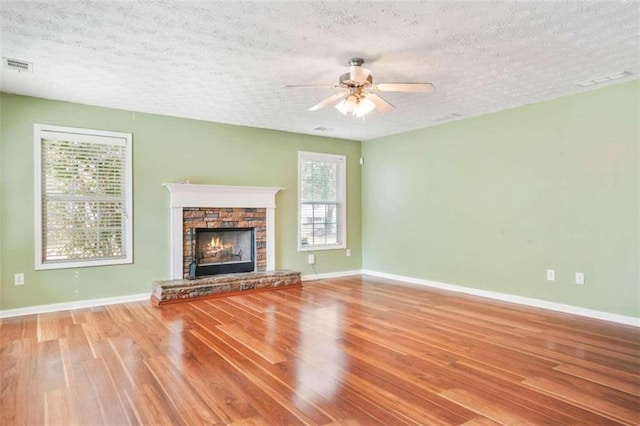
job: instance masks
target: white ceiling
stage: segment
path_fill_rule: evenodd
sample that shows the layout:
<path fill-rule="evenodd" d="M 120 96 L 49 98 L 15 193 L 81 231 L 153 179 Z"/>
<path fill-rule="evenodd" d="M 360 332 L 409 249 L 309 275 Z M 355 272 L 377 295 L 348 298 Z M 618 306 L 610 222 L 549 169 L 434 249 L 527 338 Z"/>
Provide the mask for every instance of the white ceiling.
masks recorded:
<path fill-rule="evenodd" d="M 363 141 L 441 123 L 433 119 L 454 113 L 464 118 L 590 90 L 574 85 L 579 81 L 623 70 L 632 74 L 611 84 L 640 77 L 640 5 L 636 2 L 456 2 L 452 1 L 404 2 L 196 1 L 1 1 L 1 56 L 34 63 L 33 73 L 2 69 L 1 90 L 5 92 L 145 112 Z M 435 93 L 380 93 L 397 108 L 389 113 L 373 112 L 363 120 L 340 114 L 333 106 L 313 113 L 306 109 L 334 93 L 334 89 L 285 89 L 288 84 L 334 84 L 347 69 L 348 58 L 363 57 L 376 82 L 428 81 L 436 85 Z M 331 129 L 321 133 L 316 127 Z"/>

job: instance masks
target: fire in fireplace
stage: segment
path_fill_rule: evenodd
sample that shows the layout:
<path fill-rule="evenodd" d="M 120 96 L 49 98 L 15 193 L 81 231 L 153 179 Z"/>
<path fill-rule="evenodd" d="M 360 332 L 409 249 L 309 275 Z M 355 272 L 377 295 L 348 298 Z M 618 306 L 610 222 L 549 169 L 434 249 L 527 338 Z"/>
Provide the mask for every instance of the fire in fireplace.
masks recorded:
<path fill-rule="evenodd" d="M 254 228 L 193 228 L 193 260 L 189 268 L 189 278 L 200 276 L 244 272 L 253 272 L 255 268 L 255 243 Z"/>

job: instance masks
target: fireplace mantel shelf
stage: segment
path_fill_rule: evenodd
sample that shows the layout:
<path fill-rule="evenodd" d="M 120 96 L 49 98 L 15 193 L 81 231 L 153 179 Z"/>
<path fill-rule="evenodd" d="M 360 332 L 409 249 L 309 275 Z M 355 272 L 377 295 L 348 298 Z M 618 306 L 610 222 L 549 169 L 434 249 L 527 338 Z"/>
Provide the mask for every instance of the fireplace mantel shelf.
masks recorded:
<path fill-rule="evenodd" d="M 228 186 L 224 185 L 215 185 L 176 183 L 164 183 L 171 194 L 170 207 L 217 207 L 221 208 L 230 207 L 261 208 L 275 208 L 275 194 L 285 188 L 277 187 Z"/>

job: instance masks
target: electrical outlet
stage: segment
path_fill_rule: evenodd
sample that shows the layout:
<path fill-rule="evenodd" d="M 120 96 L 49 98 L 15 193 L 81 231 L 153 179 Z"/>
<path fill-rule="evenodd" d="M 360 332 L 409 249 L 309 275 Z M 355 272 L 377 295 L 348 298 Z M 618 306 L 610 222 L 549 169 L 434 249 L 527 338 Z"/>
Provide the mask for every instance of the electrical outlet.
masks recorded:
<path fill-rule="evenodd" d="M 346 256 L 349 257 L 351 256 L 351 251 L 350 249 L 346 249 Z"/>
<path fill-rule="evenodd" d="M 14 285 L 18 286 L 20 285 L 24 285 L 24 273 L 16 273 L 18 274 L 14 274 Z"/>
<path fill-rule="evenodd" d="M 309 254 L 308 257 L 308 263 L 312 265 L 315 264 L 315 255 L 313 254 Z"/>
<path fill-rule="evenodd" d="M 546 274 L 547 272 L 547 280 L 550 281 L 555 281 L 555 271 L 552 269 L 547 269 Z"/>
<path fill-rule="evenodd" d="M 580 285 L 584 285 L 584 274 L 585 273 L 577 272 L 575 274 L 575 284 Z"/>

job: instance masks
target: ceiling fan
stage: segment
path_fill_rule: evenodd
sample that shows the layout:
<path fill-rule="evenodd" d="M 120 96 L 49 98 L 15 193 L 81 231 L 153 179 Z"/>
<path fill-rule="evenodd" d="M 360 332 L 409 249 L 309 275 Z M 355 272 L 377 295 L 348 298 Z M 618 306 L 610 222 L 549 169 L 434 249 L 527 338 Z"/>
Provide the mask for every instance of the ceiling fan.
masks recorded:
<path fill-rule="evenodd" d="M 365 61 L 361 58 L 351 58 L 348 62 L 350 67 L 348 72 L 340 76 L 338 85 L 289 85 L 285 87 L 298 88 L 329 88 L 346 89 L 327 98 L 310 108 L 309 111 L 316 111 L 339 100 L 341 101 L 335 105 L 337 109 L 344 114 L 351 114 L 357 117 L 361 117 L 376 109 L 381 112 L 387 112 L 393 110 L 394 106 L 373 92 L 433 92 L 434 86 L 430 83 L 387 83 L 373 84 L 373 79 L 370 70 L 362 67 Z"/>

